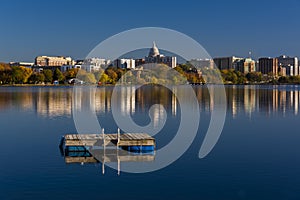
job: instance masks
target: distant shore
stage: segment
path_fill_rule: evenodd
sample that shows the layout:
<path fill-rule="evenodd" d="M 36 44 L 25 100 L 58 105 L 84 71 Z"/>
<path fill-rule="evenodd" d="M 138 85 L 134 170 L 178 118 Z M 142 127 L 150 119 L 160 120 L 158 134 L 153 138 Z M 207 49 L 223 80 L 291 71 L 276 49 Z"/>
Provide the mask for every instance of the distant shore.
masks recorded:
<path fill-rule="evenodd" d="M 277 84 L 269 83 L 258 83 L 240 84 L 234 84 L 230 83 L 218 84 L 211 83 L 207 84 L 185 84 L 187 85 L 196 86 L 215 85 L 235 86 L 247 86 L 251 85 L 255 86 L 264 85 L 275 85 L 273 86 L 279 85 L 277 86 L 284 85 L 300 85 L 300 84 L 294 83 L 275 83 Z M 5 85 L 0 85 L 0 87 L 72 87 L 75 85 L 69 84 L 3 84 Z M 102 87 L 111 87 L 116 85 L 110 84 L 106 84 L 104 85 L 95 85 L 93 86 Z M 126 86 L 134 86 L 134 84 L 130 85 L 123 85 Z M 88 86 L 86 85 L 81 85 L 84 86 Z M 181 85 L 177 85 L 175 86 L 179 86 Z M 156 84 L 159 85 L 161 84 Z M 148 85 L 150 85 L 149 83 Z"/>

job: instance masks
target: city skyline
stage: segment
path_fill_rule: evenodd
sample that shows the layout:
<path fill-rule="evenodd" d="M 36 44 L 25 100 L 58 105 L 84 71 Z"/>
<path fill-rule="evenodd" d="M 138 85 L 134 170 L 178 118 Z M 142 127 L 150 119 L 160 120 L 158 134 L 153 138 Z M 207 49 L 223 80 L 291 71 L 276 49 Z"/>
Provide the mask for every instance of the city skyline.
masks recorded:
<path fill-rule="evenodd" d="M 111 1 L 107 2 L 87 1 L 86 3 L 66 1 L 62 2 L 53 1 L 40 4 L 33 2 L 12 1 L 3 2 L 1 16 L 4 20 L 0 24 L 4 31 L 0 40 L 1 47 L 0 52 L 0 61 L 7 62 L 16 60 L 21 61 L 28 61 L 37 55 L 67 55 L 78 58 L 84 58 L 98 43 L 115 34 L 133 28 L 150 26 L 170 28 L 184 33 L 193 38 L 202 45 L 209 52 L 212 57 L 221 57 L 230 54 L 246 58 L 250 50 L 255 60 L 259 57 L 274 57 L 281 54 L 296 56 L 300 56 L 300 46 L 296 42 L 300 31 L 297 20 L 300 6 L 300 2 L 295 0 L 283 1 L 259 1 L 255 0 L 248 3 L 237 1 L 215 2 L 208 1 L 194 2 L 161 2 L 153 9 L 143 9 L 144 5 L 136 1 L 131 3 Z M 286 8 L 279 13 L 278 8 Z"/>

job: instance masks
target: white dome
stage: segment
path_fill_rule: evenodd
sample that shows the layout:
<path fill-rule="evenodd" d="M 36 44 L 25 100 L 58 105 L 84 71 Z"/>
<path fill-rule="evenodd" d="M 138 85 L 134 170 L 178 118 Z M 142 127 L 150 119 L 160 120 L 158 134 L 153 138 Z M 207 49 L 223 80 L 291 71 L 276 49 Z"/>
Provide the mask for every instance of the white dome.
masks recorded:
<path fill-rule="evenodd" d="M 156 45 L 154 41 L 153 44 L 153 46 L 150 50 L 148 56 L 151 57 L 155 57 L 159 55 L 160 55 L 159 50 Z"/>

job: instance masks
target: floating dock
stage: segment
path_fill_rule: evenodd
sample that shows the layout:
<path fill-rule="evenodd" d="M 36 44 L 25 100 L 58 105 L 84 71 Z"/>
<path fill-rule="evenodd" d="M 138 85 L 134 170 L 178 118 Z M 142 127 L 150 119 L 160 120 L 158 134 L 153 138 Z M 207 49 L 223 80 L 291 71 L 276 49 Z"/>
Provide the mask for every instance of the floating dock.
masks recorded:
<path fill-rule="evenodd" d="M 118 133 L 104 134 L 104 130 L 102 130 L 102 134 L 67 134 L 63 136 L 60 142 L 60 148 L 61 152 L 64 157 L 67 164 L 74 163 L 95 163 L 102 162 L 102 173 L 104 174 L 105 169 L 104 168 L 105 163 L 112 162 L 117 162 L 118 166 L 118 174 L 120 174 L 120 162 L 149 162 L 154 161 L 155 155 L 155 139 L 149 135 L 145 133 L 126 133 L 120 134 L 120 130 L 118 128 Z"/>

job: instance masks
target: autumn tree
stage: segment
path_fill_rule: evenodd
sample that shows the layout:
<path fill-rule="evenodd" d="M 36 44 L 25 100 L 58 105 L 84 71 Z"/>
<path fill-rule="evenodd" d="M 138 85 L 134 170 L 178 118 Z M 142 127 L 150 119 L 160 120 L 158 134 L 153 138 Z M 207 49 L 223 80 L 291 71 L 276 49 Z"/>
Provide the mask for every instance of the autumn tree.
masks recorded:
<path fill-rule="evenodd" d="M 108 75 L 111 80 L 111 83 L 114 84 L 118 81 L 118 75 L 113 69 L 110 69 L 106 70 L 106 72 L 107 76 Z"/>
<path fill-rule="evenodd" d="M 83 81 L 88 84 L 95 84 L 97 81 L 94 74 L 92 73 L 87 72 L 84 70 L 79 70 L 77 76 L 76 75 L 77 79 L 78 79 Z"/>
<path fill-rule="evenodd" d="M 22 84 L 27 82 L 29 77 L 30 77 L 32 73 L 32 69 L 24 67 L 19 67 L 15 66 L 17 67 L 12 67 L 12 72 L 11 76 L 12 80 L 13 83 L 17 83 Z"/>
<path fill-rule="evenodd" d="M 0 63 L 0 83 L 3 84 L 7 84 L 12 82 L 11 74 L 12 70 L 12 69 L 9 64 L 4 63 Z"/>
<path fill-rule="evenodd" d="M 76 77 L 79 70 L 78 68 L 74 68 L 67 70 L 64 74 L 64 75 L 67 80 L 70 79 L 75 78 Z"/>
<path fill-rule="evenodd" d="M 108 75 L 104 73 L 103 73 L 99 80 L 99 82 L 101 82 L 103 84 L 109 83 L 110 81 L 110 79 Z"/>

